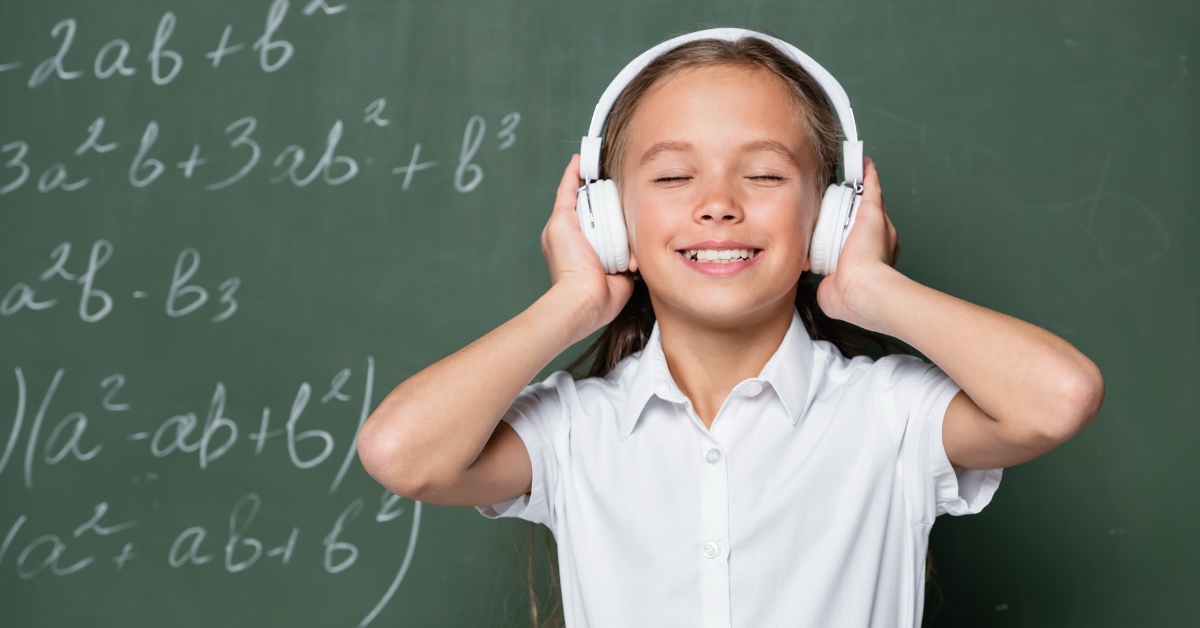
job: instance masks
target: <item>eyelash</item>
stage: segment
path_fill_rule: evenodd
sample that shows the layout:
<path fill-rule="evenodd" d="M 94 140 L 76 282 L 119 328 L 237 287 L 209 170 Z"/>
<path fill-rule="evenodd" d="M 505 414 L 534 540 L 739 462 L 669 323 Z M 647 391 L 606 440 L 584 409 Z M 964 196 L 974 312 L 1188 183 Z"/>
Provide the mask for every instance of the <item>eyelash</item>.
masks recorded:
<path fill-rule="evenodd" d="M 775 181 L 780 181 L 784 180 L 784 177 L 773 175 L 758 175 L 760 176 L 748 177 L 752 179 L 767 179 Z M 690 177 L 662 177 L 664 178 L 655 179 L 654 182 L 666 182 L 686 179 Z"/>

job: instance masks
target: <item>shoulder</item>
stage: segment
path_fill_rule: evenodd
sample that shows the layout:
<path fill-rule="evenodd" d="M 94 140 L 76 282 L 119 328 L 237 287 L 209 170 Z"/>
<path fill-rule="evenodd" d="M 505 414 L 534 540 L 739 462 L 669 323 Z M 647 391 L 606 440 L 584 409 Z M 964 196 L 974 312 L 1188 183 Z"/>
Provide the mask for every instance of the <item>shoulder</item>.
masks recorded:
<path fill-rule="evenodd" d="M 847 357 L 831 342 L 824 340 L 814 340 L 814 376 L 820 380 L 821 389 L 830 392 L 844 392 L 849 389 L 858 389 L 880 394 L 892 392 L 898 387 L 902 388 L 909 384 L 915 384 L 934 375 L 935 365 L 916 356 L 907 354 L 890 354 L 877 359 L 866 356 Z"/>
<path fill-rule="evenodd" d="M 518 399 L 518 403 L 523 399 L 531 400 L 535 398 L 545 400 L 553 399 L 565 404 L 588 407 L 592 404 L 603 401 L 615 401 L 624 397 L 641 353 L 639 352 L 625 358 L 605 376 L 576 379 L 573 374 L 565 370 L 554 371 L 543 380 L 527 386 Z"/>
<path fill-rule="evenodd" d="M 816 341 L 818 357 L 814 377 L 818 381 L 817 402 L 830 412 L 842 417 L 855 417 L 885 426 L 897 446 L 918 443 L 918 439 L 904 437 L 914 418 L 921 422 L 943 411 L 958 387 L 938 366 L 917 356 L 902 353 L 886 355 L 876 359 L 866 356 L 845 357 L 833 344 L 826 341 Z"/>

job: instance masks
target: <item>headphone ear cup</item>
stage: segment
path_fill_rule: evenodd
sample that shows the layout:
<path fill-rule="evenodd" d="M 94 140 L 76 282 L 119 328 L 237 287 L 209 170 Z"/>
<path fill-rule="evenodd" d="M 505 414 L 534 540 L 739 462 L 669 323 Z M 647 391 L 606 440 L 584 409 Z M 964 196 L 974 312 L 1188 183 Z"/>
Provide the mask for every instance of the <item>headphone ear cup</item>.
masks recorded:
<path fill-rule="evenodd" d="M 862 193 L 854 193 L 851 189 L 850 200 L 849 217 L 845 227 L 841 232 L 841 236 L 838 246 L 839 255 L 854 225 L 857 216 L 857 212 L 862 200 Z M 836 269 L 836 259 L 834 265 Z"/>
<path fill-rule="evenodd" d="M 836 270 L 838 258 L 849 230 L 845 225 L 853 210 L 857 208 L 855 200 L 857 196 L 852 188 L 836 184 L 830 184 L 823 195 L 820 211 L 810 247 L 810 265 L 813 273 L 825 276 L 833 274 Z"/>
<path fill-rule="evenodd" d="M 608 236 L 609 250 L 609 266 L 605 268 L 607 273 L 627 272 L 629 259 L 628 237 L 618 190 L 615 182 L 609 179 L 599 181 L 599 187 L 602 191 L 603 207 L 598 208 L 598 213 L 604 214 L 604 221 Z"/>
<path fill-rule="evenodd" d="M 615 183 L 610 180 L 599 180 L 579 189 L 576 208 L 581 230 L 596 253 L 606 274 L 611 274 L 627 270 L 629 257 L 627 235 L 618 193 Z M 591 198 L 587 192 L 590 187 Z"/>
<path fill-rule="evenodd" d="M 607 255 L 601 232 L 601 218 L 595 217 L 596 209 L 591 206 L 587 187 L 580 187 L 578 191 L 576 209 L 581 231 L 599 258 L 603 267 L 606 263 Z"/>

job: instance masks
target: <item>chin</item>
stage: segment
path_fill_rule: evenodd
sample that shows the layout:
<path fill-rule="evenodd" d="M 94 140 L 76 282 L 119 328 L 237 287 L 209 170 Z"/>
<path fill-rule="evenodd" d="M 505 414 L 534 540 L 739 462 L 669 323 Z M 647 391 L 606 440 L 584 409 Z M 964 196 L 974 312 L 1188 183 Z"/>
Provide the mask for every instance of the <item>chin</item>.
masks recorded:
<path fill-rule="evenodd" d="M 720 294 L 714 295 L 710 293 L 708 298 L 696 291 L 686 291 L 682 293 L 660 294 L 656 295 L 651 288 L 651 301 L 657 315 L 661 316 L 665 309 L 674 314 L 713 322 L 724 321 L 736 321 L 768 304 L 764 301 L 759 301 L 746 295 Z"/>

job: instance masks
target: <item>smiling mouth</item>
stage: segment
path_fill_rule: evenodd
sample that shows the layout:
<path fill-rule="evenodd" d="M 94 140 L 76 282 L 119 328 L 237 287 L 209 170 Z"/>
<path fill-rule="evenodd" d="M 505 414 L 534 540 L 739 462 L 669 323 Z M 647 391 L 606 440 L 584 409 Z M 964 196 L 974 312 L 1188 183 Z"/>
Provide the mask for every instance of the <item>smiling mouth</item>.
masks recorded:
<path fill-rule="evenodd" d="M 676 251 L 690 261 L 702 263 L 727 263 L 752 260 L 763 251 L 759 249 L 689 249 Z"/>

